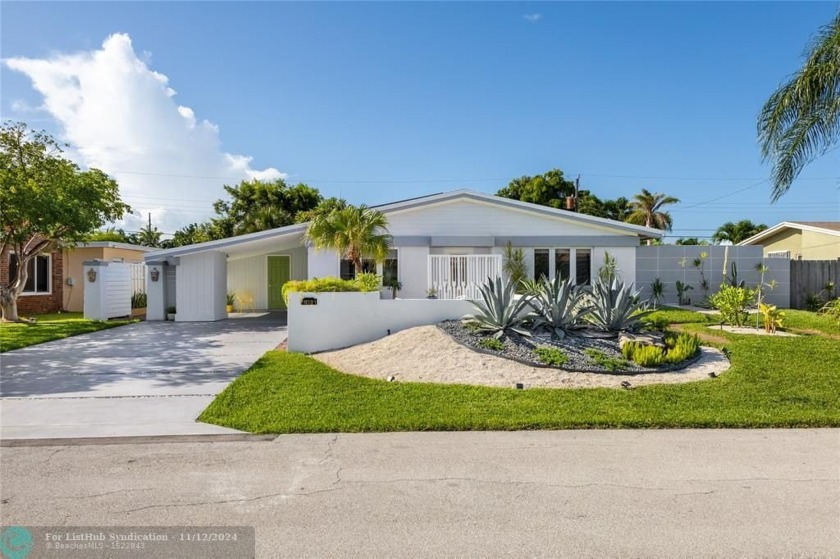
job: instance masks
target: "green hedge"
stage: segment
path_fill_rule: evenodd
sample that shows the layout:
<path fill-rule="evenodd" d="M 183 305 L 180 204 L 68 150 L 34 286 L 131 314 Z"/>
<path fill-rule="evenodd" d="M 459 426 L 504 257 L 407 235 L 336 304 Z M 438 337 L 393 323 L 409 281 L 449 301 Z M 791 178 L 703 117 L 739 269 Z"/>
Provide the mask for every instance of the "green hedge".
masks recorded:
<path fill-rule="evenodd" d="M 288 305 L 288 294 L 294 292 L 308 292 L 312 293 L 329 292 L 370 292 L 377 291 L 381 286 L 381 278 L 374 274 L 363 273 L 358 275 L 356 279 L 349 280 L 333 277 L 316 278 L 308 280 L 295 280 L 285 283 L 282 289 L 282 295 L 285 301 Z"/>

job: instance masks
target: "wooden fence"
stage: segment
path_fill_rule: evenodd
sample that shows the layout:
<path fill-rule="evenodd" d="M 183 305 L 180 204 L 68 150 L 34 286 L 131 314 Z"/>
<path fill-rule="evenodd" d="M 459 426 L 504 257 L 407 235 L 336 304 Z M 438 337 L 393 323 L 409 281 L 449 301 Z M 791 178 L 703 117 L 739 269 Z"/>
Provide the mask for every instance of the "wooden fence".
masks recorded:
<path fill-rule="evenodd" d="M 807 260 L 790 260 L 790 308 L 801 309 L 806 308 L 809 296 L 820 296 L 825 299 L 837 297 L 840 293 L 840 260 L 811 261 Z M 830 291 L 826 288 L 832 282 L 833 287 Z"/>

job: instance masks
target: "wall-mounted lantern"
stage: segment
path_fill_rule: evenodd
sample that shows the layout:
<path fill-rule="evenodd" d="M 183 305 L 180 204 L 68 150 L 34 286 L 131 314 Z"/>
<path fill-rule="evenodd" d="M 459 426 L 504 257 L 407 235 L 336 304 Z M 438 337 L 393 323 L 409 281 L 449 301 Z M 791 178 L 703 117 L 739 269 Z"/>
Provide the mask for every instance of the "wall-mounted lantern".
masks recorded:
<path fill-rule="evenodd" d="M 96 281 L 97 271 L 92 268 L 90 268 L 87 272 L 88 281 L 92 283 Z"/>
<path fill-rule="evenodd" d="M 155 268 L 152 268 L 150 272 L 150 278 L 152 282 L 157 282 L 159 279 L 160 273 L 159 269 Z"/>

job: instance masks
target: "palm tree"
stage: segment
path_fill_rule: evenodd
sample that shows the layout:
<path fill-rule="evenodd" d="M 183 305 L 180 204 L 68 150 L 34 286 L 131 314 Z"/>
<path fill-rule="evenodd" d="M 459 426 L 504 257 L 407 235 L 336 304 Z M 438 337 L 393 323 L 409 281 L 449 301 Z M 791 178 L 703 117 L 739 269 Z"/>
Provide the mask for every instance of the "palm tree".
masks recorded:
<path fill-rule="evenodd" d="M 727 222 L 720 226 L 713 235 L 712 239 L 715 243 L 719 244 L 727 241 L 734 245 L 741 242 L 766 229 L 768 225 L 762 224 L 756 224 L 749 220 L 742 220 L 735 223 L 731 222 Z"/>
<path fill-rule="evenodd" d="M 827 151 L 840 136 L 840 12 L 832 22 L 820 29 L 812 41 L 804 65 L 773 93 L 763 107 L 758 118 L 758 133 L 763 159 L 772 161 L 772 202 L 776 201 L 788 191 L 793 181 L 807 164 Z"/>
<path fill-rule="evenodd" d="M 680 199 L 660 193 L 651 193 L 646 189 L 642 189 L 640 193 L 635 195 L 630 203 L 632 211 L 625 221 L 666 231 L 670 231 L 672 226 L 672 219 L 670 215 L 667 211 L 662 211 L 663 206 L 678 203 Z M 646 245 L 651 246 L 652 242 L 649 238 Z"/>
<path fill-rule="evenodd" d="M 315 248 L 321 250 L 334 250 L 344 258 L 353 262 L 356 274 L 362 271 L 362 258 L 372 258 L 378 262 L 384 261 L 387 257 L 392 244 L 392 238 L 388 231 L 388 221 L 383 213 L 363 205 L 358 207 L 349 206 L 326 213 L 317 214 L 310 223 L 305 235 Z"/>

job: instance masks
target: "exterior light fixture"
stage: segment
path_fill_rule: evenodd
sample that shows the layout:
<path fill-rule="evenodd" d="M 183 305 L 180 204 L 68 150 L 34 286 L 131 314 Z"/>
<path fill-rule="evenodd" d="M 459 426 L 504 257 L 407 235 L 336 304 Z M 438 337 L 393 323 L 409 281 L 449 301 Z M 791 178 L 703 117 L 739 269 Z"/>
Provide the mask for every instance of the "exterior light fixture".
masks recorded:
<path fill-rule="evenodd" d="M 150 272 L 150 278 L 152 282 L 156 282 L 159 280 L 160 274 L 160 270 L 157 268 L 152 268 Z"/>
<path fill-rule="evenodd" d="M 87 274 L 88 281 L 92 283 L 96 281 L 97 273 L 95 269 L 91 268 L 88 269 Z"/>

